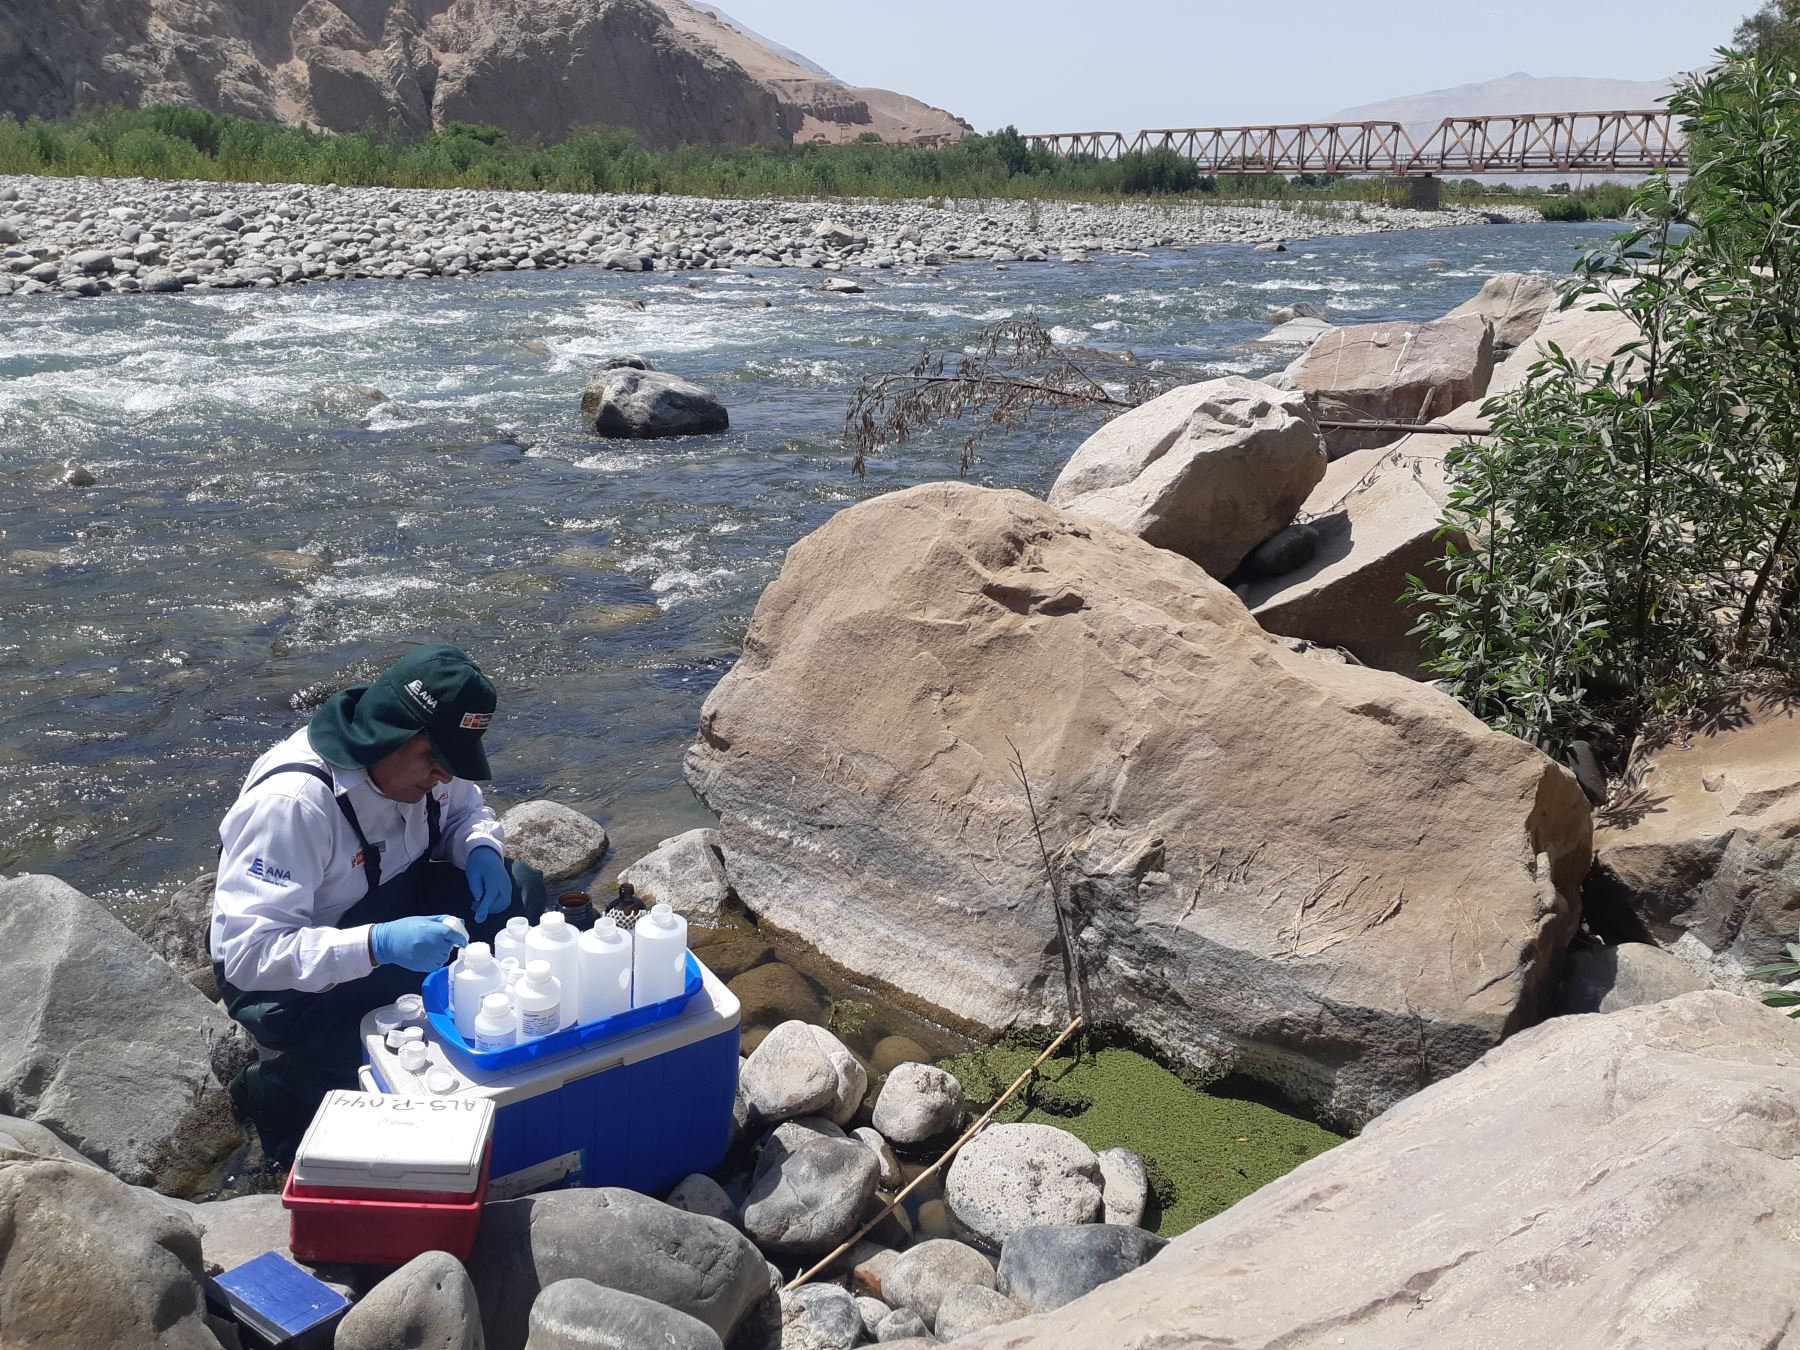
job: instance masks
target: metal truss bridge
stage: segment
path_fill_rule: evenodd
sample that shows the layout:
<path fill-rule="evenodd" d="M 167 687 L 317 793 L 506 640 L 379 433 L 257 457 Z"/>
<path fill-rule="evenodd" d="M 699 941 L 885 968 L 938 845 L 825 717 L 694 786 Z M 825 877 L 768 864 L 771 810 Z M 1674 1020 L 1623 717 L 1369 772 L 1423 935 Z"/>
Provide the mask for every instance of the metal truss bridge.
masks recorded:
<path fill-rule="evenodd" d="M 1657 109 L 1593 112 L 1535 113 L 1446 118 L 1418 143 L 1398 122 L 1316 123 L 1288 125 L 1144 130 L 1131 137 L 1119 132 L 1082 132 L 1030 135 L 1028 144 L 1064 156 L 1087 155 L 1106 159 L 1165 147 L 1193 161 L 1203 172 L 1415 176 L 1571 173 L 1644 173 L 1686 169 L 1686 144 L 1669 111 Z"/>

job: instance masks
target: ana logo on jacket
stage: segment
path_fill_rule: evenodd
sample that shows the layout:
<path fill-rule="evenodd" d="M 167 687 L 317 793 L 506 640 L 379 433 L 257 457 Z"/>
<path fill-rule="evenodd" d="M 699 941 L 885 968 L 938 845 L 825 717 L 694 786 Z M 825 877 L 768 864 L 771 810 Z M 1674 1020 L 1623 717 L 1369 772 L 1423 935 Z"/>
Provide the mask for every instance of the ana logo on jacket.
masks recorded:
<path fill-rule="evenodd" d="M 263 858 L 259 856 L 254 858 L 247 870 L 249 875 L 258 879 L 275 883 L 286 883 L 292 881 L 291 871 L 265 862 Z"/>

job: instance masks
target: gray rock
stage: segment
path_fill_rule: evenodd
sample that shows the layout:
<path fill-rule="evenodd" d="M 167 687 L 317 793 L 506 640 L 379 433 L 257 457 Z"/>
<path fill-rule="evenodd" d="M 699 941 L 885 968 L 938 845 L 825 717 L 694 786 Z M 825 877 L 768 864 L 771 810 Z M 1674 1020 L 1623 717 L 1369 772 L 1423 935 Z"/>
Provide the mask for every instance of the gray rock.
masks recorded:
<path fill-rule="evenodd" d="M 1269 318 L 1270 326 L 1277 326 L 1291 322 L 1297 319 L 1308 319 L 1320 321 L 1329 321 L 1330 317 L 1327 307 L 1316 302 L 1306 301 L 1297 301 L 1274 311 Z"/>
<path fill-rule="evenodd" d="M 1255 244 L 1253 251 L 1257 253 L 1282 253 L 1288 251 L 1285 242 L 1274 241 Z"/>
<path fill-rule="evenodd" d="M 553 801 L 537 800 L 514 806 L 501 817 L 507 856 L 541 870 L 547 881 L 558 881 L 577 876 L 593 867 L 605 854 L 608 844 L 606 830 L 586 815 Z"/>
<path fill-rule="evenodd" d="M 929 1340 L 929 1328 L 914 1310 L 902 1308 L 894 1310 L 876 1327 L 875 1338 L 878 1343 L 896 1343 L 916 1339 Z"/>
<path fill-rule="evenodd" d="M 612 1187 L 554 1192 L 486 1205 L 476 1246 L 467 1263 L 477 1294 L 489 1350 L 519 1350 L 525 1343 L 531 1308 L 540 1291 L 562 1279 L 583 1278 L 645 1297 L 701 1320 L 724 1341 L 768 1291 L 767 1265 L 752 1243 L 723 1221 L 687 1213 L 631 1191 Z"/>
<path fill-rule="evenodd" d="M 771 1252 L 804 1255 L 823 1253 L 846 1239 L 856 1228 L 876 1185 L 879 1165 L 863 1143 L 820 1137 L 809 1137 L 792 1148 L 772 1138 L 759 1156 L 742 1217 L 744 1229 L 760 1245 Z"/>
<path fill-rule="evenodd" d="M 781 1294 L 782 1320 L 780 1350 L 848 1350 L 860 1343 L 865 1331 L 863 1318 L 852 1296 L 840 1286 L 828 1284 L 808 1284 Z"/>
<path fill-rule="evenodd" d="M 821 1137 L 841 1140 L 850 1137 L 836 1123 L 823 1116 L 808 1116 L 784 1122 L 771 1131 L 770 1138 L 791 1151 L 812 1139 Z"/>
<path fill-rule="evenodd" d="M 892 1070 L 883 1086 L 872 1116 L 873 1127 L 886 1139 L 903 1146 L 922 1144 L 950 1133 L 960 1122 L 964 1106 L 964 1096 L 960 1081 L 943 1069 L 921 1063 L 902 1063 Z"/>
<path fill-rule="evenodd" d="M 1241 566 L 1242 575 L 1254 581 L 1286 575 L 1308 562 L 1316 555 L 1319 539 L 1318 529 L 1309 523 L 1294 523 L 1279 531 L 1252 550 Z"/>
<path fill-rule="evenodd" d="M 176 1192 L 190 1188 L 243 1140 L 214 1067 L 216 1054 L 241 1043 L 235 1025 L 102 907 L 55 878 L 28 875 L 0 882 L 0 983 L 17 1030 L 0 1044 L 0 1108 L 46 1126 L 84 1155 L 127 1181 Z"/>
<path fill-rule="evenodd" d="M 1038 1313 L 1062 1307 L 1094 1289 L 1141 1266 L 1168 1245 L 1164 1239 L 1140 1229 L 1102 1223 L 1060 1227 L 1038 1226 L 1017 1229 L 1003 1244 L 997 1280 L 998 1289 L 1029 1312 Z"/>
<path fill-rule="evenodd" d="M 661 841 L 654 850 L 620 873 L 619 882 L 631 884 L 639 897 L 645 904 L 667 903 L 679 913 L 689 916 L 715 915 L 726 905 L 730 892 L 718 830 L 695 829 Z"/>
<path fill-rule="evenodd" d="M 834 294 L 864 294 L 864 288 L 855 282 L 846 278 L 838 277 L 827 280 L 821 288 L 824 292 Z"/>
<path fill-rule="evenodd" d="M 619 369 L 634 369 L 642 371 L 654 371 L 656 368 L 650 360 L 637 353 L 620 353 L 602 359 L 598 368 L 603 371 Z"/>
<path fill-rule="evenodd" d="M 869 1339 L 874 1339 L 877 1327 L 886 1316 L 893 1311 L 891 1307 L 880 1299 L 866 1295 L 862 1295 L 854 1297 L 854 1302 L 863 1324 L 864 1335 Z"/>
<path fill-rule="evenodd" d="M 218 993 L 209 946 L 214 874 L 209 872 L 178 887 L 168 901 L 145 922 L 139 933 L 147 945 L 206 998 L 217 1000 Z"/>
<path fill-rule="evenodd" d="M 94 276 L 102 275 L 113 270 L 114 262 L 112 255 L 106 251 L 97 249 L 77 252 L 67 256 L 64 260 L 69 266 L 87 275 Z"/>
<path fill-rule="evenodd" d="M 531 1309 L 525 1350 L 653 1350 L 723 1350 L 721 1336 L 705 1323 L 656 1301 L 582 1278 L 567 1278 L 550 1285 L 537 1297 Z"/>
<path fill-rule="evenodd" d="M 884 1299 L 895 1307 L 911 1309 L 921 1317 L 928 1328 L 934 1325 L 942 1298 L 950 1289 L 964 1285 L 997 1286 L 996 1268 L 986 1255 L 967 1244 L 949 1239 L 928 1239 L 903 1252 L 884 1273 L 881 1281 Z"/>
<path fill-rule="evenodd" d="M 865 1144 L 876 1157 L 878 1168 L 878 1184 L 884 1188 L 893 1188 L 902 1184 L 903 1176 L 899 1162 L 892 1148 L 878 1130 L 869 1126 L 862 1126 L 852 1131 L 853 1136 Z"/>
<path fill-rule="evenodd" d="M 687 1212 L 717 1219 L 736 1225 L 739 1218 L 738 1207 L 716 1181 L 704 1174 L 695 1173 L 681 1179 L 665 1198 L 668 1204 Z"/>
<path fill-rule="evenodd" d="M 86 467 L 77 463 L 71 463 L 66 467 L 62 476 L 62 482 L 67 486 L 78 488 L 83 488 L 95 485 L 97 480 L 94 474 Z"/>
<path fill-rule="evenodd" d="M 473 1287 L 462 1264 L 444 1251 L 431 1251 L 418 1256 L 381 1281 L 350 1309 L 336 1330 L 332 1350 L 484 1350 L 485 1342 Z"/>
<path fill-rule="evenodd" d="M 775 1122 L 823 1112 L 837 1124 L 850 1119 L 867 1087 L 866 1070 L 829 1030 L 798 1021 L 787 1021 L 773 1027 L 745 1064 L 742 1082 L 749 1105 L 764 1121 Z"/>
<path fill-rule="evenodd" d="M 60 1161 L 98 1166 L 64 1142 L 51 1130 L 32 1121 L 0 1114 L 0 1168 L 15 1164 L 45 1161 Z"/>
<path fill-rule="evenodd" d="M 729 415 L 722 402 L 711 391 L 699 385 L 662 372 L 647 372 L 626 368 L 597 373 L 582 395 L 582 414 L 591 420 L 595 432 L 603 437 L 641 439 L 716 433 L 729 429 Z"/>
<path fill-rule="evenodd" d="M 1116 1147 L 1100 1151 L 1097 1156 L 1102 1178 L 1104 1223 L 1136 1227 L 1142 1224 L 1148 1201 L 1148 1180 L 1143 1160 L 1131 1150 Z"/>
<path fill-rule="evenodd" d="M 1708 987 L 1704 978 L 1677 955 L 1647 943 L 1626 943 L 1613 946 L 1585 945 L 1571 947 L 1565 966 L 1565 980 L 1558 1011 L 1565 1014 L 1607 1013 L 1658 1002 Z"/>
<path fill-rule="evenodd" d="M 984 1247 L 997 1248 L 1016 1230 L 1032 1226 L 1086 1224 L 1098 1219 L 1102 1211 L 1101 1173 L 1095 1153 L 1069 1132 L 1042 1124 L 1002 1124 L 990 1126 L 959 1152 L 949 1168 L 944 1198 L 959 1229 Z"/>
<path fill-rule="evenodd" d="M 0 1344 L 46 1350 L 94 1350 L 98 1347 L 129 1347 L 133 1350 L 219 1350 L 204 1320 L 199 1233 L 175 1206 L 87 1165 L 51 1160 L 0 1168 Z"/>
<path fill-rule="evenodd" d="M 934 1330 L 940 1339 L 948 1341 L 994 1326 L 1017 1320 L 1023 1313 L 1017 1305 L 995 1289 L 981 1285 L 958 1285 L 945 1292 L 939 1306 Z"/>

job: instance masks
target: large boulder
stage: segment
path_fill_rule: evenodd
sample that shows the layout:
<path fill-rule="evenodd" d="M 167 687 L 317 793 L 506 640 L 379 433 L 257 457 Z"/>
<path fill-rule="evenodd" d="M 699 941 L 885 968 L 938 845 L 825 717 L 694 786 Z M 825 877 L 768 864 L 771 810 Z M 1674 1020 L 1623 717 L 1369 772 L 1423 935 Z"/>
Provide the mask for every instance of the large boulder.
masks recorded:
<path fill-rule="evenodd" d="M 0 989 L 4 989 L 11 1030 L 0 1042 L 0 1111 L 34 1120 L 125 1181 L 175 1192 L 189 1189 L 243 1141 L 214 1063 L 223 1063 L 238 1045 L 238 1031 L 228 1017 L 102 907 L 65 883 L 47 876 L 27 875 L 0 882 Z"/>
<path fill-rule="evenodd" d="M 548 882 L 566 880 L 590 870 L 605 854 L 609 841 L 605 828 L 581 812 L 551 800 L 533 800 L 511 807 L 500 819 L 507 856 L 540 870 Z"/>
<path fill-rule="evenodd" d="M 1290 521 L 1326 469 L 1325 451 L 1303 397 L 1237 376 L 1176 388 L 1110 422 L 1083 443 L 1059 475 L 1049 494 L 1050 502 L 1081 516 L 1103 520 L 1196 561 L 1216 578 L 1228 577 L 1251 550 Z"/>
<path fill-rule="evenodd" d="M 1556 1345 L 1574 1350 L 1695 1350 L 1782 1345 L 1800 1316 L 1789 1217 L 1800 1209 L 1800 1025 L 1739 995 L 1705 992 L 1611 1015 L 1555 1019 L 1493 1050 L 1475 1067 L 1417 1093 L 1345 1144 L 1308 1162 L 1177 1239 L 1148 1265 L 1054 1312 L 979 1335 L 972 1343 L 993 1350 L 1143 1350 L 1149 1346 L 1290 1347 L 1294 1350 L 1440 1350 L 1444 1347 Z"/>
<path fill-rule="evenodd" d="M 98 1166 L 72 1148 L 47 1127 L 23 1118 L 0 1115 L 0 1168 L 16 1165 L 44 1161 L 61 1161 L 93 1166 Z"/>
<path fill-rule="evenodd" d="M 623 367 L 597 372 L 582 395 L 581 411 L 598 435 L 614 438 L 657 438 L 721 432 L 729 429 L 728 411 L 712 391 L 671 374 Z"/>
<path fill-rule="evenodd" d="M 209 872 L 178 887 L 161 907 L 151 914 L 138 931 L 145 943 L 207 998 L 216 1000 L 219 996 L 209 945 L 210 927 L 215 876 Z"/>
<path fill-rule="evenodd" d="M 1545 278 L 1522 273 L 1506 272 L 1488 278 L 1474 297 L 1449 311 L 1446 317 L 1478 316 L 1488 319 L 1493 325 L 1495 350 L 1514 348 L 1531 337 L 1549 309 L 1559 300 L 1557 287 Z"/>
<path fill-rule="evenodd" d="M 1271 632 L 1349 651 L 1364 664 L 1418 679 L 1426 653 L 1413 630 L 1423 607 L 1400 602 L 1415 576 L 1429 584 L 1442 582 L 1437 566 L 1450 542 L 1467 551 L 1468 536 L 1440 537 L 1440 523 L 1448 491 L 1443 454 L 1457 438 L 1413 435 L 1402 445 L 1353 451 L 1337 459 L 1303 508 L 1315 542 L 1312 557 L 1292 572 L 1249 582 L 1240 593 L 1260 624 Z"/>
<path fill-rule="evenodd" d="M 1580 297 L 1564 308 L 1560 302 L 1550 307 L 1526 339 L 1496 367 L 1487 392 L 1491 396 L 1511 391 L 1524 383 L 1532 365 L 1550 355 L 1553 345 L 1578 366 L 1595 375 L 1616 361 L 1615 380 L 1628 379 L 1642 370 L 1642 358 L 1635 354 L 1618 355 L 1622 347 L 1643 341 L 1644 335 L 1634 319 L 1618 309 L 1613 295 L 1597 293 Z"/>
<path fill-rule="evenodd" d="M 90 1350 L 107 1345 L 149 1350 L 219 1350 L 205 1322 L 199 1233 L 177 1208 L 92 1166 L 55 1160 L 0 1168 L 0 1344 L 42 1350 Z"/>
<path fill-rule="evenodd" d="M 1633 753 L 1618 794 L 1598 818 L 1595 876 L 1590 884 L 1598 904 L 1628 908 L 1657 938 L 1689 959 L 1731 976 L 1780 958 L 1800 927 L 1800 695 L 1765 693 L 1721 709 L 1677 741 L 1640 744 Z"/>
<path fill-rule="evenodd" d="M 488 1350 L 520 1350 L 525 1345 L 532 1307 L 540 1292 L 563 1279 L 583 1279 L 650 1299 L 701 1321 L 724 1341 L 769 1290 L 768 1265 L 749 1240 L 721 1220 L 690 1214 L 636 1193 L 615 1187 L 559 1191 L 486 1205 L 476 1245 L 467 1263 L 480 1307 Z"/>
<path fill-rule="evenodd" d="M 1423 421 L 1484 395 L 1493 372 L 1493 324 L 1483 315 L 1464 315 L 1423 323 L 1387 322 L 1340 327 L 1324 334 L 1284 371 L 1284 382 L 1305 393 L 1321 420 Z M 1326 430 L 1325 441 L 1333 456 L 1392 441 L 1392 431 Z"/>
<path fill-rule="evenodd" d="M 720 817 L 737 889 L 748 907 L 832 957 L 985 1026 L 1062 1025 L 1069 1018 L 1057 924 L 1032 816 L 1015 775 L 1014 746 L 1028 775 L 1096 1017 L 1131 1026 L 1182 1062 L 1209 1072 L 1244 1071 L 1352 1124 L 1459 1067 L 1540 1014 L 1574 925 L 1592 837 L 1588 806 L 1572 775 L 1520 741 L 1491 731 L 1444 694 L 1393 675 L 1289 653 L 1195 564 L 1103 524 L 1080 520 L 1021 493 L 933 483 L 848 508 L 790 550 L 781 576 L 763 593 L 739 662 L 708 698 L 687 764 L 691 784 Z"/>

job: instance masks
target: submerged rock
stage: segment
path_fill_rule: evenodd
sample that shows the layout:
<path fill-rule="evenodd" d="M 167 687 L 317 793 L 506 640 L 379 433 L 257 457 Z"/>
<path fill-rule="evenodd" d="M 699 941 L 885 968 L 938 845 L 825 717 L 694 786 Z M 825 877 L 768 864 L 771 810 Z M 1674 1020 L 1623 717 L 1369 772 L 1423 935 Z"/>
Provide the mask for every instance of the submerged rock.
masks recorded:
<path fill-rule="evenodd" d="M 740 661 L 707 698 L 687 764 L 690 783 L 720 818 L 737 893 L 758 916 L 817 945 L 826 956 L 991 1028 L 1068 1021 L 1058 930 L 1029 811 L 1012 766 L 1019 746 L 1046 838 L 1062 850 L 1067 902 L 1094 1012 L 1156 1042 L 1174 1059 L 1210 1073 L 1243 1071 L 1344 1122 L 1363 1122 L 1548 1010 L 1591 854 L 1590 808 L 1573 777 L 1536 750 L 1487 728 L 1443 693 L 1387 673 L 1287 652 L 1197 565 L 1103 524 L 1082 520 L 1019 493 L 935 483 L 852 506 L 790 549 L 781 576 L 763 593 Z"/>

